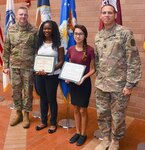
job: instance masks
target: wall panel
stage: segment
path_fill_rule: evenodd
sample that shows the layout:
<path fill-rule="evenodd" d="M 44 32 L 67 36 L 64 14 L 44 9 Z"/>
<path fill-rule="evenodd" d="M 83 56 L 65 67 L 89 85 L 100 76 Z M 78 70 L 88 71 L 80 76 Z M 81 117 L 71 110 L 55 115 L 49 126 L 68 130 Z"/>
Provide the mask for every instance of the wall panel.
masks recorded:
<path fill-rule="evenodd" d="M 129 104 L 127 112 L 128 115 L 139 118 L 144 119 L 145 119 L 145 66 L 145 50 L 143 50 L 143 42 L 145 38 L 145 1 L 141 0 L 120 0 L 122 9 L 123 25 L 126 26 L 131 29 L 134 33 L 135 38 L 139 49 L 142 63 L 142 79 L 140 83 L 138 85 L 133 91 Z M 88 42 L 89 44 L 93 46 L 94 44 L 94 37 L 98 29 L 99 15 L 101 0 L 76 0 L 77 19 L 79 24 L 84 24 L 87 28 L 89 33 Z M 52 15 L 52 19 L 55 20 L 59 25 L 59 20 L 60 6 L 61 0 L 50 0 L 51 6 Z M 35 17 L 37 2 L 36 0 L 32 0 L 32 5 L 29 10 L 30 14 L 29 19 L 32 24 L 35 24 Z M 3 28 L 5 20 L 5 0 L 0 0 L 0 10 L 2 19 L 1 24 L 2 22 L 2 28 Z M 93 89 L 92 87 L 92 92 L 90 102 L 90 106 L 95 107 L 94 87 Z M 20 6 L 25 4 L 24 0 L 14 0 L 15 2 L 15 9 L 16 9 Z M 63 99 L 63 98 L 59 89 L 58 91 L 58 95 L 59 99 Z M 94 79 L 95 77 L 93 75 L 92 79 L 93 87 L 94 85 Z"/>

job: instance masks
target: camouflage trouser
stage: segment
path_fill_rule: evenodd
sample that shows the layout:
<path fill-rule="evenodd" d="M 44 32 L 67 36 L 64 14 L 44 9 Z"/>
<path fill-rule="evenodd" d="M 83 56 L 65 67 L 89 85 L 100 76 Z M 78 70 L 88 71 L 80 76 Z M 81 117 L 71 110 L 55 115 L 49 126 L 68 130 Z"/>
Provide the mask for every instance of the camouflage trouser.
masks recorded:
<path fill-rule="evenodd" d="M 96 104 L 97 109 L 98 125 L 101 131 L 103 136 L 110 136 L 114 139 L 118 139 L 117 140 L 121 139 L 124 135 L 126 127 L 125 120 L 125 112 L 127 107 L 128 99 L 129 101 L 129 96 L 124 96 L 123 93 L 119 92 L 104 92 L 101 90 L 97 88 L 95 88 Z"/>
<path fill-rule="evenodd" d="M 29 70 L 22 69 L 12 68 L 10 72 L 11 72 L 11 82 L 13 95 L 14 107 L 17 110 L 23 110 L 28 111 L 26 112 L 32 111 L 32 107 L 33 91 L 33 72 Z"/>

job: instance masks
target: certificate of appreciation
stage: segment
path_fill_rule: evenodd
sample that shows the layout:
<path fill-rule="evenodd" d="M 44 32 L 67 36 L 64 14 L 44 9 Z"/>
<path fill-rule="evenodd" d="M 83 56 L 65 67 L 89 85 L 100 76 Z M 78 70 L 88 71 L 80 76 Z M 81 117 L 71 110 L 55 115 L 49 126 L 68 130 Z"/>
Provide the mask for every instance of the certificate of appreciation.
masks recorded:
<path fill-rule="evenodd" d="M 84 65 L 77 64 L 69 62 L 65 62 L 62 68 L 62 70 L 59 76 L 59 78 L 64 80 L 68 80 L 72 82 L 80 82 L 81 79 L 84 73 L 86 66 Z"/>
<path fill-rule="evenodd" d="M 34 70 L 35 72 L 39 71 L 43 71 L 42 70 L 47 73 L 52 73 L 54 70 L 55 61 L 55 57 L 43 55 L 36 55 L 35 57 L 34 66 Z"/>

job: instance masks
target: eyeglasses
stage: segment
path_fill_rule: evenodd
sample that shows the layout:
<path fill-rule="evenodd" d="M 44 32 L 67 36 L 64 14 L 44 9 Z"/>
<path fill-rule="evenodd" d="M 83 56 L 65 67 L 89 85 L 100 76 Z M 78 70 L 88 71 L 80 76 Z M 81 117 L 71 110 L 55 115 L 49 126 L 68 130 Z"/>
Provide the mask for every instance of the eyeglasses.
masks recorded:
<path fill-rule="evenodd" d="M 110 15 L 114 14 L 114 12 L 108 11 L 104 11 L 102 12 L 101 13 L 101 14 L 106 15 L 106 14 Z"/>
<path fill-rule="evenodd" d="M 83 32 L 77 33 L 79 32 L 74 32 L 74 35 L 77 36 L 83 36 L 85 34 Z"/>

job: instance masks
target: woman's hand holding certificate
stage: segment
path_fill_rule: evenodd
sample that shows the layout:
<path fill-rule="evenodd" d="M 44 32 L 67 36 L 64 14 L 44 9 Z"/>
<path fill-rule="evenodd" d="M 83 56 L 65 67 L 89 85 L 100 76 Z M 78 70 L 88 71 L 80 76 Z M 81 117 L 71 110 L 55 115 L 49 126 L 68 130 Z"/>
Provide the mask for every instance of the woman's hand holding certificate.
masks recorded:
<path fill-rule="evenodd" d="M 39 74 L 44 75 L 48 73 L 52 73 L 54 70 L 55 58 L 51 56 L 41 55 L 37 55 L 35 56 L 34 67 L 34 72 L 35 70 L 36 74 Z"/>
<path fill-rule="evenodd" d="M 62 70 L 59 76 L 59 78 L 68 81 L 66 80 L 73 82 L 77 83 L 78 84 L 82 84 L 79 82 L 83 82 L 81 80 L 85 70 L 86 66 L 82 65 L 69 62 L 65 62 L 62 68 Z"/>

